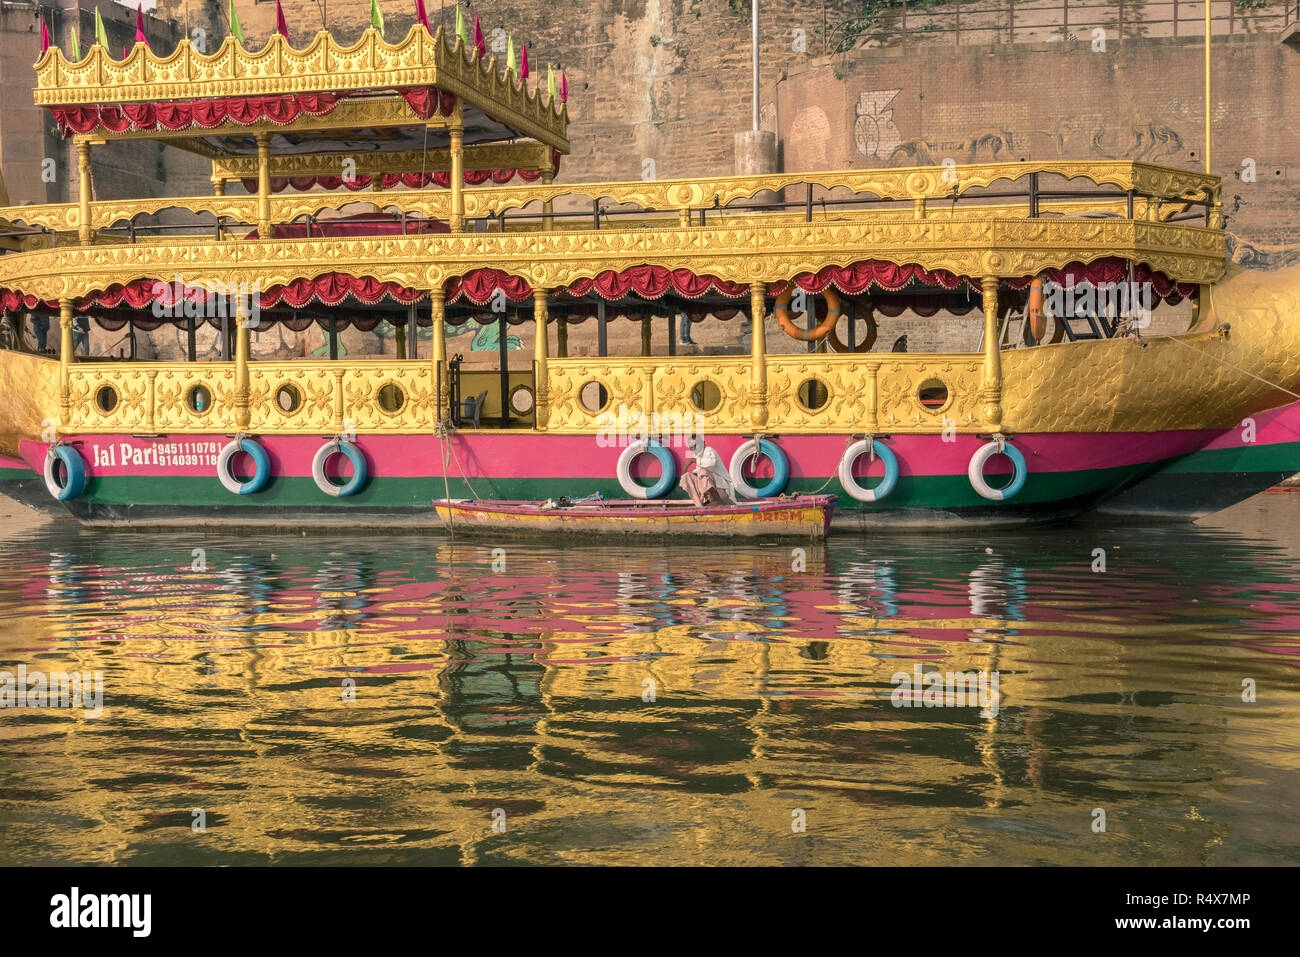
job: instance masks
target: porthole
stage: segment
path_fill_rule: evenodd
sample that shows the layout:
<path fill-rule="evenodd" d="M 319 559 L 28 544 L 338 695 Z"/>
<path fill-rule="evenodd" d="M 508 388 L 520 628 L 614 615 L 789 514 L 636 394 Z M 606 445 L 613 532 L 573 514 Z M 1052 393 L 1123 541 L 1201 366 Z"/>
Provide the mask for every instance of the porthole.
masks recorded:
<path fill-rule="evenodd" d="M 119 399 L 116 389 L 110 385 L 102 385 L 96 390 L 95 397 L 95 402 L 96 406 L 101 413 L 107 414 L 112 412 L 118 404 Z"/>
<path fill-rule="evenodd" d="M 275 395 L 275 402 L 280 411 L 287 415 L 297 412 L 302 404 L 302 398 L 300 390 L 293 384 L 285 383 L 278 388 Z"/>
<path fill-rule="evenodd" d="M 690 401 L 696 410 L 707 413 L 715 411 L 721 405 L 722 399 L 720 388 L 716 383 L 708 379 L 702 379 L 692 387 L 690 394 Z"/>
<path fill-rule="evenodd" d="M 194 385 L 187 390 L 185 397 L 186 407 L 193 413 L 201 415 L 206 413 L 212 406 L 212 398 L 209 389 L 202 385 Z"/>
<path fill-rule="evenodd" d="M 579 401 L 583 408 L 590 413 L 598 413 L 604 409 L 609 400 L 608 392 L 600 383 L 593 380 L 588 382 L 582 386 L 579 392 Z"/>
<path fill-rule="evenodd" d="M 918 400 L 922 407 L 928 412 L 937 414 L 947 407 L 950 397 L 948 388 L 945 383 L 935 378 L 929 378 L 922 382 L 917 391 Z"/>
<path fill-rule="evenodd" d="M 534 408 L 534 394 L 532 388 L 525 384 L 519 384 L 512 389 L 509 395 L 509 406 L 514 415 L 523 416 L 531 414 Z"/>
<path fill-rule="evenodd" d="M 825 383 L 813 376 L 801 382 L 797 392 L 798 401 L 805 410 L 812 412 L 817 412 L 824 408 L 829 402 L 829 389 Z"/>
<path fill-rule="evenodd" d="M 395 414 L 403 408 L 406 398 L 403 391 L 397 384 L 390 382 L 380 388 L 377 394 L 377 401 L 381 410 L 388 414 Z"/>

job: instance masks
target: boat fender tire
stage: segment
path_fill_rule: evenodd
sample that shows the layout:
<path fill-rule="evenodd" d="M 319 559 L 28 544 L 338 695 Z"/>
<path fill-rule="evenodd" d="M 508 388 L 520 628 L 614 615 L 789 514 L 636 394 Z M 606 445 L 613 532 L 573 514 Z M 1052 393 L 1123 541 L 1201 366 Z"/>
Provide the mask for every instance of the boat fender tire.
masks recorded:
<path fill-rule="evenodd" d="M 731 457 L 729 471 L 735 491 L 743 497 L 752 499 L 776 496 L 783 492 L 789 480 L 789 463 L 784 453 L 775 443 L 765 439 L 758 440 L 757 444 L 751 439 L 742 444 Z M 746 461 L 756 454 L 765 456 L 773 463 L 774 476 L 764 485 L 757 488 L 748 482 L 743 475 L 743 467 Z"/>
<path fill-rule="evenodd" d="M 320 447 L 313 458 L 312 467 L 312 477 L 319 489 L 326 494 L 333 497 L 346 497 L 356 493 L 365 484 L 367 477 L 367 468 L 365 456 L 356 444 L 343 440 L 329 441 Z M 353 471 L 351 478 L 342 484 L 337 484 L 327 476 L 325 471 L 327 463 L 336 454 L 343 454 L 351 462 Z"/>
<path fill-rule="evenodd" d="M 255 440 L 243 436 L 228 443 L 219 453 L 217 463 L 217 475 L 222 485 L 232 494 L 245 495 L 253 494 L 263 489 L 269 480 L 271 471 L 269 457 L 264 447 Z M 246 481 L 240 482 L 232 472 L 231 465 L 234 455 L 241 451 L 254 459 L 255 469 L 254 475 Z"/>
<path fill-rule="evenodd" d="M 640 440 L 629 445 L 620 455 L 617 467 L 617 477 L 621 487 L 628 496 L 638 499 L 657 499 L 668 493 L 676 482 L 676 463 L 671 453 L 659 443 L 646 440 Z M 655 456 L 661 464 L 662 473 L 657 482 L 649 487 L 643 487 L 631 477 L 631 463 L 641 454 L 647 452 Z"/>
<path fill-rule="evenodd" d="M 838 473 L 839 481 L 847 493 L 856 500 L 869 503 L 879 501 L 891 494 L 897 484 L 899 473 L 897 458 L 887 446 L 876 440 L 860 440 L 849 446 L 839 464 Z M 852 469 L 857 459 L 868 452 L 868 448 L 873 450 L 875 456 L 884 463 L 885 473 L 880 483 L 873 488 L 867 488 L 861 485 L 853 474 Z"/>
<path fill-rule="evenodd" d="M 1028 471 L 1026 461 L 1022 453 L 1011 444 L 991 441 L 981 446 L 971 458 L 968 469 L 968 477 L 973 488 L 983 498 L 993 501 L 1001 501 L 1011 499 L 1024 487 Z M 1014 468 L 1013 478 L 1010 484 L 1002 489 L 995 489 L 984 479 L 983 470 L 990 457 L 1000 453 L 1004 454 L 1012 461 Z"/>
<path fill-rule="evenodd" d="M 78 498 L 85 490 L 86 478 L 84 462 L 76 449 L 65 444 L 57 444 L 50 447 L 46 457 L 44 469 L 44 479 L 49 494 L 54 498 L 61 501 L 67 501 Z M 57 465 L 59 461 L 63 463 L 66 473 L 66 482 L 60 486 L 57 475 Z"/>

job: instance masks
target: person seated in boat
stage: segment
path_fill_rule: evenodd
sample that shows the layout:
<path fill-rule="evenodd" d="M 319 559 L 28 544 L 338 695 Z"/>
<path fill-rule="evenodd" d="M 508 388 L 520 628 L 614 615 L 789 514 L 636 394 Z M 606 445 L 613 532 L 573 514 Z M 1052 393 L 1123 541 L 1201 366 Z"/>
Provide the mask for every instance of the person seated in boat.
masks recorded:
<path fill-rule="evenodd" d="M 681 486 L 695 504 L 701 507 L 736 504 L 734 489 L 728 472 L 715 450 L 706 445 L 702 437 L 696 436 L 690 442 L 687 467 L 680 480 Z"/>

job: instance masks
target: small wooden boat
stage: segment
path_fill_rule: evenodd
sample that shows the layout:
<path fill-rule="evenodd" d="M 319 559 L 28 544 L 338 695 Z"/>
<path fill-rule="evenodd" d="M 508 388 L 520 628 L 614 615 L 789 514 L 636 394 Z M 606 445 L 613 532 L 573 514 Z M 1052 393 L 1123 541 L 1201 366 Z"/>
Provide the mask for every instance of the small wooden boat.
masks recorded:
<path fill-rule="evenodd" d="M 701 507 L 687 500 L 606 500 L 558 505 L 552 502 L 491 500 L 433 500 L 433 505 L 444 526 L 457 533 L 504 533 L 612 535 L 635 537 L 794 537 L 819 540 L 827 534 L 837 497 L 833 495 L 806 495 L 743 501 L 739 504 Z"/>

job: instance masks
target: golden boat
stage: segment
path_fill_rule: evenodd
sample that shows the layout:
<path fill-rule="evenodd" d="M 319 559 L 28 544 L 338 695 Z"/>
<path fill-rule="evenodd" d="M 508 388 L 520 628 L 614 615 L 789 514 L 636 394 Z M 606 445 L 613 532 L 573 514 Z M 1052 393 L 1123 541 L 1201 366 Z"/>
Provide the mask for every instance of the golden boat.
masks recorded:
<path fill-rule="evenodd" d="M 569 150 L 567 104 L 462 39 L 418 26 L 396 44 L 369 29 L 350 47 L 321 32 L 303 49 L 274 34 L 259 51 L 231 39 L 208 55 L 184 41 L 164 56 L 139 43 L 121 60 L 98 44 L 74 62 L 53 46 L 36 62 L 36 100 L 76 147 L 78 201 L 1 207 L 0 304 L 7 330 L 0 356 L 0 489 L 30 490 L 89 524 L 191 527 L 198 524 L 436 527 L 430 497 L 542 501 L 576 488 L 635 498 L 653 483 L 675 501 L 690 434 L 706 434 L 744 495 L 758 500 L 828 488 L 841 496 L 836 522 L 928 526 L 1058 521 L 1100 509 L 1188 517 L 1227 506 L 1300 469 L 1298 273 L 1225 275 L 1221 183 L 1217 176 L 1134 161 L 1024 162 L 595 183 L 556 182 L 559 161 Z M 210 160 L 211 195 L 141 198 L 95 196 L 91 152 L 145 139 Z M 878 333 L 898 314 L 971 322 L 967 349 L 903 352 Z M 1050 290 L 1143 289 L 1160 321 L 1151 327 L 1135 306 L 1034 299 Z M 127 333 L 131 355 L 89 357 L 76 336 L 80 321 Z M 184 344 L 144 359 L 134 344 L 160 328 Z M 315 335 L 323 345 L 307 356 L 274 353 L 267 344 Z M 610 354 L 610 333 L 640 328 L 639 355 Z M 57 350 L 47 355 L 32 338 L 38 320 L 57 324 Z"/>

